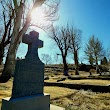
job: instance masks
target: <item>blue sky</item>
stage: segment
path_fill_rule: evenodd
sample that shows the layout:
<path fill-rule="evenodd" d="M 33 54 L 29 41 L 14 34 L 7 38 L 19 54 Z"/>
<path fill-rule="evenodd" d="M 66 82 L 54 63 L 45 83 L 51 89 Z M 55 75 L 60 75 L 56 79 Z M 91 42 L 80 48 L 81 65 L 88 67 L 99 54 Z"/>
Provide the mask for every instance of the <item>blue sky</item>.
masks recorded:
<path fill-rule="evenodd" d="M 82 30 L 82 42 L 84 39 L 84 41 L 88 39 L 90 36 L 94 34 L 97 37 L 103 42 L 105 47 L 107 47 L 109 45 L 110 37 L 110 0 L 67 0 L 62 0 L 60 8 L 60 14 L 61 18 L 60 21 L 62 21 L 62 25 L 63 24 L 67 22 L 72 23 L 78 28 Z"/>
<path fill-rule="evenodd" d="M 110 0 L 61 0 L 60 6 L 59 9 L 59 15 L 60 17 L 58 21 L 56 21 L 56 23 L 57 25 L 62 26 L 68 23 L 71 25 L 73 25 L 82 31 L 82 46 L 80 54 L 79 52 L 80 57 L 83 57 L 80 59 L 83 59 L 84 54 L 83 52 L 85 45 L 87 42 L 90 36 L 94 35 L 99 38 L 102 42 L 106 50 L 106 48 L 110 48 L 110 12 Z M 57 52 L 58 54 L 59 52 L 57 48 L 52 40 L 48 38 L 47 34 L 46 34 L 42 31 L 40 31 L 40 40 L 41 38 L 44 42 L 44 47 L 41 49 L 39 49 L 39 53 L 40 55 L 43 53 L 49 54 L 54 58 Z M 23 57 L 26 54 L 27 48 L 22 44 L 19 49 L 18 52 L 17 56 Z M 72 57 L 70 57 L 66 60 L 72 59 Z M 73 62 L 72 60 L 71 63 Z M 59 62 L 61 62 L 60 60 Z M 20 49 L 21 48 L 23 49 Z"/>

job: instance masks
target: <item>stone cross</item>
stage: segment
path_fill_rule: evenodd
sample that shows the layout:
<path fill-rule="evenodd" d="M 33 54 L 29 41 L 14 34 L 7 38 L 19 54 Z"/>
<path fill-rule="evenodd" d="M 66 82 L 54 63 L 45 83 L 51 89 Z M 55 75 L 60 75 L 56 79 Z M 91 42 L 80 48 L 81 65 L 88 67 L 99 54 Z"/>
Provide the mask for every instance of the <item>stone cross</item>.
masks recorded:
<path fill-rule="evenodd" d="M 31 31 L 29 35 L 27 34 L 23 36 L 22 42 L 28 44 L 28 49 L 25 59 L 21 60 L 21 61 L 19 60 L 17 61 L 15 69 L 14 80 L 12 92 L 12 98 L 15 98 L 27 96 L 39 94 L 43 94 L 44 80 L 44 65 L 40 60 L 38 56 L 38 48 L 43 47 L 43 41 L 39 40 L 39 33 L 35 31 Z"/>
<path fill-rule="evenodd" d="M 24 44 L 25 43 L 28 44 L 28 50 L 25 59 L 21 60 L 17 60 L 15 68 L 14 78 L 12 92 L 12 96 L 7 98 L 2 99 L 2 105 L 1 110 L 54 110 L 52 109 L 59 110 L 65 110 L 60 108 L 52 106 L 50 108 L 50 95 L 43 92 L 44 84 L 44 65 L 40 60 L 38 56 L 38 48 L 43 47 L 43 41 L 39 40 L 39 33 L 35 31 L 31 31 L 29 35 L 24 35 L 22 40 Z"/>
<path fill-rule="evenodd" d="M 31 31 L 29 36 L 28 34 L 27 34 L 23 36 L 22 42 L 26 44 L 28 44 L 28 51 L 26 56 L 29 61 L 30 56 L 32 58 L 36 58 L 34 57 L 38 58 L 38 48 L 44 47 L 43 46 L 43 41 L 39 40 L 39 33 L 35 31 Z M 31 58 L 31 60 L 32 60 L 32 59 Z"/>

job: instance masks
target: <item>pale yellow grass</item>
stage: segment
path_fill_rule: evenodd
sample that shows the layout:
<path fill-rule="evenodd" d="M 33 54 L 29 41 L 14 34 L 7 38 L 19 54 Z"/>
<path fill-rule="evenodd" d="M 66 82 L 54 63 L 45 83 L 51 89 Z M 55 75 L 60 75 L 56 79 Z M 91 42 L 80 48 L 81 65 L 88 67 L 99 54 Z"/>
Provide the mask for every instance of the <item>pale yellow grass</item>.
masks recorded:
<path fill-rule="evenodd" d="M 104 86 L 109 85 L 110 85 L 110 80 L 98 80 L 94 79 L 90 80 L 91 79 L 79 80 L 71 80 L 67 79 L 67 80 L 61 82 L 67 83 L 71 83 L 80 84 L 86 84 L 90 85 L 88 84 L 93 85 L 106 85 Z"/>
<path fill-rule="evenodd" d="M 11 96 L 12 86 L 12 80 L 14 79 L 10 79 L 7 83 L 0 83 L 0 109 L 1 107 L 2 98 L 9 97 Z"/>
<path fill-rule="evenodd" d="M 66 88 L 61 87 L 57 87 L 47 86 L 49 87 L 44 87 L 45 92 L 50 93 L 51 94 L 50 98 L 51 96 L 51 99 L 62 97 L 66 95 L 69 95 L 75 91 L 77 90 L 74 90 Z"/>
<path fill-rule="evenodd" d="M 65 81 L 61 81 L 59 82 L 65 83 L 69 83 L 78 84 L 82 84 L 95 85 L 102 85 L 107 86 L 105 85 L 110 85 L 110 80 L 105 80 L 93 79 L 89 79 L 75 80 L 71 80 L 67 78 L 66 79 Z M 47 82 L 57 82 L 57 80 L 61 79 L 62 76 L 53 76 L 55 77 L 50 77 L 50 79 L 48 80 L 44 80 Z"/>
<path fill-rule="evenodd" d="M 65 88 L 57 87 L 45 87 L 44 90 L 45 88 L 45 92 L 50 94 L 51 96 L 51 103 L 57 105 L 61 106 L 66 108 L 66 110 L 110 110 L 110 93 L 98 93 L 90 91 L 78 90 L 73 90 Z"/>
<path fill-rule="evenodd" d="M 97 93 L 89 91 L 79 90 L 70 89 L 61 87 L 53 87 L 49 86 L 51 87 L 44 87 L 44 91 L 45 93 L 49 93 L 51 98 L 51 103 L 57 105 L 61 106 L 66 108 L 66 110 L 110 110 L 110 93 Z M 0 84 L 0 106 L 1 108 L 1 104 L 2 98 L 7 97 L 9 97 L 11 95 L 12 85 L 12 79 L 6 83 L 2 84 Z"/>

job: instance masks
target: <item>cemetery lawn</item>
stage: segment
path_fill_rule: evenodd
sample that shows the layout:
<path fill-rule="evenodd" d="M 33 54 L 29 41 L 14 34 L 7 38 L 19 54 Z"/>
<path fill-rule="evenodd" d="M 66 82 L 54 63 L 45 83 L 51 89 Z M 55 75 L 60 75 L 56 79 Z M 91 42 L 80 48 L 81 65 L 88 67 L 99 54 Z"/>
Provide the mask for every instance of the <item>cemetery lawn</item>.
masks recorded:
<path fill-rule="evenodd" d="M 51 102 L 52 104 L 62 106 L 60 107 L 65 107 L 66 109 L 67 110 L 110 110 L 110 93 L 105 93 L 93 92 L 89 90 L 88 91 L 82 90 L 69 89 L 67 88 L 59 87 L 47 86 L 49 87 L 44 87 L 44 91 L 45 93 L 49 93 L 50 94 Z M 1 106 L 1 102 L 3 97 L 9 97 L 11 95 L 12 83 L 13 79 L 10 79 L 7 83 L 1 84 L 0 85 L 0 108 Z"/>
<path fill-rule="evenodd" d="M 95 85 L 104 85 L 102 86 L 110 85 L 110 80 L 106 80 L 96 79 L 86 79 L 86 76 L 82 75 L 84 76 L 78 75 L 80 76 L 75 76 L 75 75 L 73 76 L 77 78 L 78 77 L 83 77 L 84 78 L 85 76 L 85 79 L 78 80 L 74 80 L 68 79 L 68 77 L 61 75 L 61 73 L 58 75 L 53 74 L 55 75 L 48 75 L 49 79 L 44 81 L 47 82 L 56 82 L 61 79 L 64 78 L 65 78 L 67 79 L 59 82 L 64 83 L 69 83 L 78 84 L 82 84 Z"/>
<path fill-rule="evenodd" d="M 87 91 L 81 90 L 77 90 L 58 87 L 45 87 L 45 92 L 50 94 L 51 98 L 51 102 L 52 104 L 60 106 L 66 108 L 66 110 L 110 110 L 110 93 L 99 93 L 93 92 L 89 90 Z"/>
<path fill-rule="evenodd" d="M 95 85 L 104 85 L 102 86 L 110 85 L 110 80 L 102 80 L 98 79 L 100 80 L 94 79 L 90 80 L 92 79 L 90 79 L 77 80 L 73 80 L 67 79 L 63 81 L 59 81 L 62 83 L 69 83 L 78 84 L 82 84 Z M 61 79 L 59 78 L 55 78 L 57 79 L 50 78 L 49 80 L 45 80 L 45 82 L 58 82 L 56 81 Z"/>

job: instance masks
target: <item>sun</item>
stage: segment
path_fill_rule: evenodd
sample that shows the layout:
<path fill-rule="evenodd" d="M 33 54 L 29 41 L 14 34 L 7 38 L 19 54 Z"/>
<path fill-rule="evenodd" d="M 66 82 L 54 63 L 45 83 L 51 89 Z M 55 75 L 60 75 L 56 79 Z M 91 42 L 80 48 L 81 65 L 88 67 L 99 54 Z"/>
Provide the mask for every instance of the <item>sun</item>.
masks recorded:
<path fill-rule="evenodd" d="M 37 23 L 44 23 L 45 21 L 45 14 L 44 14 L 42 9 L 40 7 L 35 9 L 34 9 L 31 14 L 31 16 L 32 22 L 36 24 Z"/>

